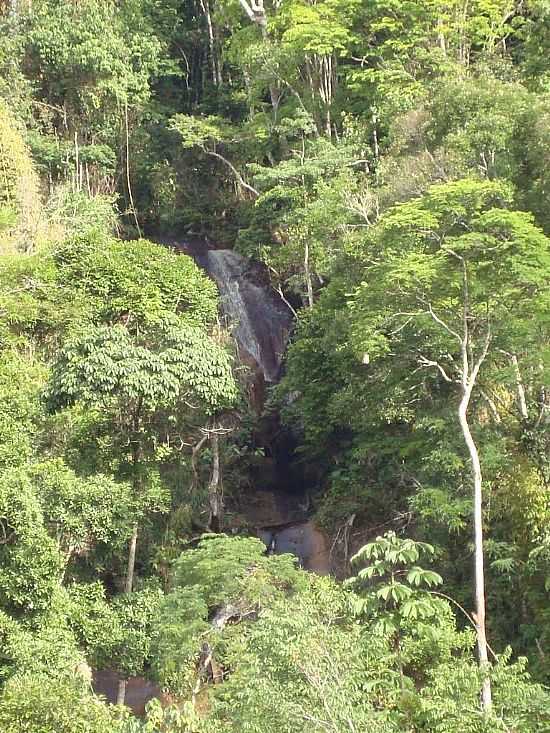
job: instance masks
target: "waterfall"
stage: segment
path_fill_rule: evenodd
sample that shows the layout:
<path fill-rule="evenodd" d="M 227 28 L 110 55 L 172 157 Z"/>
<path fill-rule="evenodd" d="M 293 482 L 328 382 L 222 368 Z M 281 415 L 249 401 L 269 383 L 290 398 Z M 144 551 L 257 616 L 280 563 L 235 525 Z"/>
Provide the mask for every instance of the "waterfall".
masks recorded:
<path fill-rule="evenodd" d="M 278 415 L 270 414 L 259 418 L 253 437 L 256 447 L 263 449 L 251 471 L 252 491 L 239 493 L 232 501 L 230 508 L 246 519 L 250 527 L 264 542 L 269 552 L 295 554 L 302 566 L 320 574 L 330 572 L 330 554 L 327 536 L 312 522 L 308 489 L 311 479 L 304 474 L 303 465 L 294 459 L 294 440 L 290 432 L 282 426 Z M 222 311 L 237 343 L 240 359 L 252 367 L 256 378 L 272 384 L 279 380 L 282 362 L 293 320 L 292 312 L 270 285 L 266 269 L 261 264 L 250 260 L 232 250 L 224 249 L 210 249 L 188 246 L 186 250 L 217 284 L 220 294 Z"/>
<path fill-rule="evenodd" d="M 254 263 L 232 250 L 210 250 L 194 255 L 196 261 L 216 282 L 220 291 L 222 311 L 227 318 L 238 346 L 241 358 L 249 357 L 261 371 L 266 382 L 273 383 L 278 381 L 283 357 L 292 323 L 292 313 L 270 286 L 264 271 L 259 263 Z"/>

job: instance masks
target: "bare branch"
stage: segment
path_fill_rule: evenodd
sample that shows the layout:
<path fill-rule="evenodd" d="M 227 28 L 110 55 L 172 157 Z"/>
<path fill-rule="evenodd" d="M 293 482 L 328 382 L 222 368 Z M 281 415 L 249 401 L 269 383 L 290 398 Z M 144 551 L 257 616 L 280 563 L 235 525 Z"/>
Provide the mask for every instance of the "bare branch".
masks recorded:
<path fill-rule="evenodd" d="M 529 416 L 526 398 L 525 388 L 522 379 L 517 354 L 509 352 L 499 348 L 498 351 L 508 357 L 513 369 L 516 382 L 516 386 L 517 400 L 520 413 L 523 420 L 528 420 Z"/>
<path fill-rule="evenodd" d="M 431 303 L 428 303 L 428 312 L 435 321 L 440 325 L 449 333 L 457 339 L 459 343 L 462 343 L 462 339 L 461 336 L 439 317 L 433 310 Z"/>
<path fill-rule="evenodd" d="M 205 153 L 218 159 L 221 161 L 230 169 L 240 185 L 247 190 L 252 193 L 255 197 L 259 197 L 260 193 L 253 187 L 244 180 L 242 176 L 232 163 L 226 158 L 220 154 L 215 151 L 210 150 L 203 148 Z"/>
<path fill-rule="evenodd" d="M 439 362 L 425 358 L 426 357 L 420 355 L 419 362 L 422 367 L 436 367 L 446 382 L 451 383 L 456 383 L 457 380 L 451 378 L 447 373 L 443 367 Z"/>
<path fill-rule="evenodd" d="M 477 628 L 474 618 L 465 610 L 463 606 L 458 603 L 455 599 L 448 595 L 442 592 L 438 591 L 430 590 L 425 591 L 432 595 L 438 596 L 443 598 L 455 605 L 464 615 L 475 631 Z M 493 656 L 495 660 L 498 661 L 498 657 L 488 643 L 487 647 Z"/>
<path fill-rule="evenodd" d="M 229 434 L 233 431 L 233 427 L 225 428 L 221 426 L 215 426 L 217 427 L 209 428 L 201 427 L 200 429 L 201 433 L 207 437 L 209 437 L 212 435 L 225 435 Z"/>
<path fill-rule="evenodd" d="M 487 330 L 482 351 L 479 357 L 472 370 L 470 377 L 470 384 L 474 385 L 480 368 L 484 361 L 487 356 L 489 349 L 492 337 L 491 329 L 489 323 Z"/>
<path fill-rule="evenodd" d="M 299 317 L 298 316 L 297 312 L 294 308 L 290 303 L 284 294 L 282 288 L 279 283 L 276 287 L 272 284 L 273 289 L 278 293 L 281 299 L 289 309 L 292 313 L 295 318 Z M 269 270 L 273 272 L 278 279 L 280 276 L 276 269 L 269 265 L 268 266 Z"/>
<path fill-rule="evenodd" d="M 388 335 L 392 336 L 400 332 L 401 331 L 413 320 L 414 316 L 410 316 L 410 317 L 406 319 L 406 321 L 402 323 L 399 327 L 389 333 Z"/>
<path fill-rule="evenodd" d="M 256 18 L 255 19 L 255 14 L 251 6 L 245 1 L 247 0 L 239 0 L 239 2 L 241 6 L 251 21 L 255 22 Z"/>
<path fill-rule="evenodd" d="M 200 439 L 196 445 L 192 448 L 191 465 L 192 472 L 191 493 L 194 493 L 198 486 L 199 478 L 197 466 L 197 460 L 201 449 L 208 439 L 208 435 L 206 434 Z"/>

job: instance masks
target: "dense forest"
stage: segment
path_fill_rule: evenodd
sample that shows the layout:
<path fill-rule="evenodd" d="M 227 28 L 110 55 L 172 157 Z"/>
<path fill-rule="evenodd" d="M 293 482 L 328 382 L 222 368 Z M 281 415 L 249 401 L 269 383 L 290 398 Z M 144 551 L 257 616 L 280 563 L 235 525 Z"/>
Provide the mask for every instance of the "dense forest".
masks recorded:
<path fill-rule="evenodd" d="M 9 733 L 545 733 L 550 729 L 550 4 L 545 0 L 0 0 L 0 732 Z M 309 562 L 278 539 L 286 529 L 312 532 L 323 562 Z M 275 342 L 269 371 L 242 341 Z M 130 701 L 135 684 L 152 690 L 145 712 Z M 98 681 L 108 672 L 115 681 L 107 694 Z M 246 295 L 265 316 L 247 313 Z"/>

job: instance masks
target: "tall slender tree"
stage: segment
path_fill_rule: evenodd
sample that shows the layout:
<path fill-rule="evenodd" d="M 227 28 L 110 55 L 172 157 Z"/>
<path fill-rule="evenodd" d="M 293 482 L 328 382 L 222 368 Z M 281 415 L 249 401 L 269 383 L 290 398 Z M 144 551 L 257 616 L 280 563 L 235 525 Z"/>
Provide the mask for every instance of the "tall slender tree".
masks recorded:
<path fill-rule="evenodd" d="M 400 370 L 412 390 L 424 389 L 415 380 L 420 372 L 430 370 L 441 383 L 459 388 L 459 402 L 455 412 L 469 458 L 473 496 L 475 616 L 479 662 L 483 672 L 482 701 L 484 711 L 490 711 L 492 703 L 486 625 L 486 586 L 484 560 L 483 480 L 478 446 L 469 419 L 483 368 L 496 370 L 502 348 L 526 352 L 540 347 L 548 298 L 545 282 L 550 265 L 550 242 L 532 223 L 529 215 L 507 210 L 511 192 L 501 183 L 464 180 L 432 187 L 424 197 L 395 207 L 386 214 L 375 229 L 367 255 L 372 264 L 367 266 L 365 281 L 350 303 L 356 342 L 364 350 L 363 363 L 369 364 L 384 356 L 397 369 L 397 360 L 402 359 Z M 516 378 L 513 374 L 507 386 L 513 394 Z M 455 390 L 451 389 L 448 399 L 454 399 Z"/>

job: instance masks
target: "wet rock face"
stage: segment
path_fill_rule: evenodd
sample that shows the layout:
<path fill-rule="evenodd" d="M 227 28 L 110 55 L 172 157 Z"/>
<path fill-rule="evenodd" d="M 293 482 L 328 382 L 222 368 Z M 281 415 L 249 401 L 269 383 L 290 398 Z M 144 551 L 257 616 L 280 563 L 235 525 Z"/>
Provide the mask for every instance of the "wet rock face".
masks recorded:
<path fill-rule="evenodd" d="M 320 575 L 328 575 L 331 568 L 329 542 L 328 538 L 312 521 L 308 520 L 284 527 L 263 528 L 257 533 L 266 546 L 269 553 L 283 554 L 290 553 L 297 557 L 302 567 Z"/>
<path fill-rule="evenodd" d="M 196 252 L 192 255 L 196 261 L 216 282 L 220 292 L 222 309 L 229 321 L 239 348 L 241 359 L 250 365 L 257 365 L 267 383 L 275 383 L 280 376 L 281 365 L 293 319 L 290 310 L 270 286 L 265 271 L 259 263 L 253 263 L 232 250 L 211 250 Z"/>
<path fill-rule="evenodd" d="M 253 492 L 249 492 L 242 496 L 241 504 L 238 508 L 239 514 L 244 517 L 249 527 L 254 528 L 284 525 L 294 522 L 306 521 L 308 515 L 307 508 L 303 496 L 289 493 L 278 490 L 260 488 Z"/>

